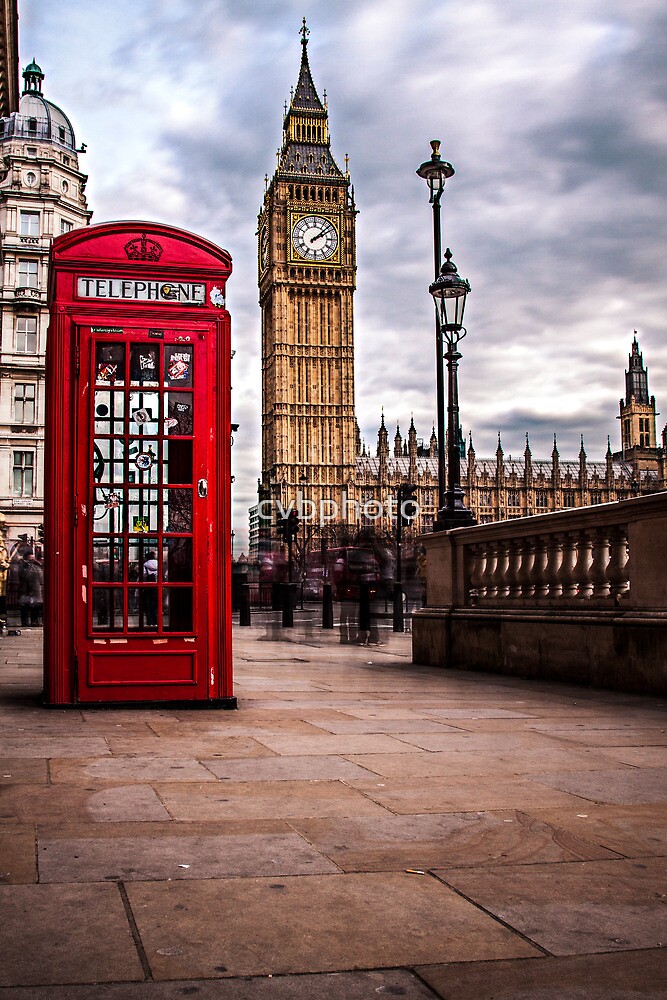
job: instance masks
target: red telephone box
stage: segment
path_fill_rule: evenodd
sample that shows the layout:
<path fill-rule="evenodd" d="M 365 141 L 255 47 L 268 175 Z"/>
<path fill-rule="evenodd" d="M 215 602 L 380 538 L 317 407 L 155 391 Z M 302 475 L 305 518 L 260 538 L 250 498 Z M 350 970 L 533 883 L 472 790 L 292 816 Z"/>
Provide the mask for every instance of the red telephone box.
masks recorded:
<path fill-rule="evenodd" d="M 50 288 L 51 315 L 46 360 L 45 577 L 45 702 L 51 704 L 142 702 L 181 702 L 233 708 L 231 641 L 230 396 L 230 323 L 224 296 L 232 262 L 228 253 L 200 237 L 171 227 L 144 222 L 118 222 L 80 229 L 55 239 L 51 251 Z"/>

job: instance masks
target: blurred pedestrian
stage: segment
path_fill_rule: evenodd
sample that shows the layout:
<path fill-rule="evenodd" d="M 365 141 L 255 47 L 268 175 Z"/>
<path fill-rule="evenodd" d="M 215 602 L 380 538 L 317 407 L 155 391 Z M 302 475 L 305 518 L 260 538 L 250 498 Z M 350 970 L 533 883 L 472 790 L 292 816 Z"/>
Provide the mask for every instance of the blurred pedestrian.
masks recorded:
<path fill-rule="evenodd" d="M 43 569 L 35 557 L 32 549 L 26 549 L 18 565 L 18 601 L 20 609 L 22 627 L 42 625 L 43 593 Z"/>

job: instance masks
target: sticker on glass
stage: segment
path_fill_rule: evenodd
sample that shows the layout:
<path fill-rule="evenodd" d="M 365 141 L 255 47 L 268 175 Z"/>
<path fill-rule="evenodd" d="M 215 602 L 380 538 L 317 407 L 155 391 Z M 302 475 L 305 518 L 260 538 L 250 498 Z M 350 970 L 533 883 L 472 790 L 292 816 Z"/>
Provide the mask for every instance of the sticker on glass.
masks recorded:
<path fill-rule="evenodd" d="M 190 357 L 189 353 L 179 352 L 173 352 L 169 360 L 167 370 L 168 379 L 173 382 L 176 381 L 184 381 L 188 379 L 190 368 Z"/>
<path fill-rule="evenodd" d="M 149 531 L 149 524 L 147 519 L 138 515 L 133 518 L 133 532 L 148 533 Z"/>
<path fill-rule="evenodd" d="M 141 452 L 136 456 L 135 463 L 136 467 L 141 470 L 149 470 L 153 465 L 156 457 L 150 452 Z"/>
<path fill-rule="evenodd" d="M 106 496 L 104 505 L 104 509 L 108 511 L 114 509 L 119 509 L 122 499 L 121 495 L 115 492 L 111 492 Z"/>
<path fill-rule="evenodd" d="M 155 382 L 157 379 L 158 365 L 158 357 L 157 348 L 152 346 L 140 344 L 136 344 L 131 347 L 130 372 L 132 382 L 143 384 L 149 382 Z"/>
<path fill-rule="evenodd" d="M 124 366 L 124 345 L 120 344 L 98 343 L 96 347 L 95 367 L 96 373 L 96 382 L 112 384 L 123 380 Z"/>
<path fill-rule="evenodd" d="M 152 420 L 152 414 L 150 410 L 143 408 L 133 411 L 132 416 L 133 421 L 138 424 L 143 424 L 151 420 Z"/>

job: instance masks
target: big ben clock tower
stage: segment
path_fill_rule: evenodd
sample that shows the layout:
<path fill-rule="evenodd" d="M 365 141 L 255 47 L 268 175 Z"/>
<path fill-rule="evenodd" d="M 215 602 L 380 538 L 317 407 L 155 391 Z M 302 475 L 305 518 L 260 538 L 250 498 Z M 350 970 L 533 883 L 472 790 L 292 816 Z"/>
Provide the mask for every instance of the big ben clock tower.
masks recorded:
<path fill-rule="evenodd" d="M 308 29 L 303 18 L 300 76 L 284 116 L 283 139 L 276 170 L 267 188 L 259 217 L 258 238 L 259 289 L 262 318 L 262 485 L 265 494 L 286 504 L 300 493 L 319 507 L 320 499 L 341 502 L 344 491 L 353 494 L 356 445 L 354 396 L 353 294 L 355 287 L 355 207 L 348 173 L 342 172 L 331 155 L 327 106 L 319 98 L 312 79 L 307 55 Z"/>

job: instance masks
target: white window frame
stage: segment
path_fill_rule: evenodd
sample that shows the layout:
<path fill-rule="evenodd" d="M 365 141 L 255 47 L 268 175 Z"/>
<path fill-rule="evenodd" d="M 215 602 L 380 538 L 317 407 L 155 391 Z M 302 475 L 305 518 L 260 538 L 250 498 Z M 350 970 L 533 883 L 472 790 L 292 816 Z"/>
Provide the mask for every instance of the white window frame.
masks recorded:
<path fill-rule="evenodd" d="M 17 277 L 17 287 L 39 288 L 39 261 L 24 258 L 18 260 Z"/>
<path fill-rule="evenodd" d="M 13 451 L 12 456 L 13 463 L 12 472 L 12 491 L 14 497 L 33 497 L 35 485 L 35 451 L 22 450 L 20 451 Z"/>
<path fill-rule="evenodd" d="M 16 382 L 14 385 L 14 422 L 24 424 L 34 424 L 36 421 L 37 405 L 37 387 L 35 382 Z"/>
<path fill-rule="evenodd" d="M 39 347 L 38 340 L 38 318 L 35 316 L 21 316 L 16 318 L 15 335 L 15 350 L 17 354 L 33 355 L 37 355 Z M 29 349 L 30 342 L 30 338 L 34 338 L 34 350 Z M 29 328 L 30 324 L 34 324 L 34 329 Z"/>
<path fill-rule="evenodd" d="M 21 210 L 19 214 L 19 235 L 27 237 L 40 237 L 40 232 L 41 220 L 39 211 L 29 211 Z"/>

